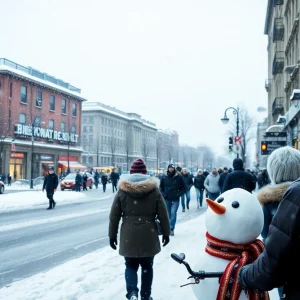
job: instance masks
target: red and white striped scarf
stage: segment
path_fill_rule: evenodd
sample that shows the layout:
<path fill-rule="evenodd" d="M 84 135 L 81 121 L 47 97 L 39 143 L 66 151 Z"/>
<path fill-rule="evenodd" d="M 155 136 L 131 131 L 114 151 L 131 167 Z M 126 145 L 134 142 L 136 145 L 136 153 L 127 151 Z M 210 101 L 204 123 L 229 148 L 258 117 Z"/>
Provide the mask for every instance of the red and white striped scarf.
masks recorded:
<path fill-rule="evenodd" d="M 239 271 L 242 267 L 255 261 L 262 252 L 264 248 L 263 242 L 257 239 L 253 242 L 249 244 L 245 245 L 236 244 L 217 239 L 212 236 L 207 232 L 206 234 L 207 244 L 205 251 L 209 254 L 216 257 L 225 259 L 230 261 L 226 267 L 224 272 L 220 280 L 220 284 L 216 300 L 238 300 L 242 291 L 242 287 L 239 283 L 237 278 Z M 247 292 L 249 300 L 270 300 L 268 292 L 263 292 L 255 290 L 249 290 Z"/>

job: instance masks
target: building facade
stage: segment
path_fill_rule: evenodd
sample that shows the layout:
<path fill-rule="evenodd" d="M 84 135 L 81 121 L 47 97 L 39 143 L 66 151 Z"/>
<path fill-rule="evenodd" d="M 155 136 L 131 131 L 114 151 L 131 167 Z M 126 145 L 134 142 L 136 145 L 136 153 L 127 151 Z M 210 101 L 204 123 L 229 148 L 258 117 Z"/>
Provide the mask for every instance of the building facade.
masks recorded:
<path fill-rule="evenodd" d="M 265 24 L 265 34 L 268 35 L 268 78 L 264 84 L 268 93 L 268 126 L 276 126 L 282 130 L 287 132 L 287 144 L 293 146 L 298 149 L 299 127 L 300 106 L 298 101 L 291 101 L 291 97 L 296 90 L 299 90 L 299 76 L 300 56 L 299 39 L 300 41 L 299 30 L 299 14 L 300 0 L 269 0 L 268 3 Z"/>
<path fill-rule="evenodd" d="M 32 68 L 23 66 L 4 58 L 0 58 L 0 156 L 0 173 L 9 174 L 15 179 L 24 178 L 31 178 L 31 169 L 35 178 L 44 174 L 51 164 L 58 173 L 66 171 L 67 165 L 81 167 L 79 163 L 81 158 L 82 149 L 80 146 L 81 118 L 82 102 L 86 100 L 79 89 L 61 80 Z"/>
<path fill-rule="evenodd" d="M 135 113 L 127 113 L 99 102 L 86 102 L 83 104 L 82 121 L 82 144 L 84 151 L 82 155 L 82 162 L 91 168 L 93 167 L 112 166 L 119 167 L 123 170 L 127 170 L 135 159 L 142 158 L 146 161 L 148 169 L 154 169 L 156 165 L 156 139 L 157 129 L 155 124 L 141 118 L 141 116 Z"/>
<path fill-rule="evenodd" d="M 268 127 L 268 118 L 266 118 L 263 122 L 259 122 L 257 125 L 257 129 L 256 152 L 256 168 L 257 168 L 261 169 L 266 168 L 267 160 L 268 156 L 264 155 L 261 155 L 261 142 L 265 140 L 264 136 Z"/>

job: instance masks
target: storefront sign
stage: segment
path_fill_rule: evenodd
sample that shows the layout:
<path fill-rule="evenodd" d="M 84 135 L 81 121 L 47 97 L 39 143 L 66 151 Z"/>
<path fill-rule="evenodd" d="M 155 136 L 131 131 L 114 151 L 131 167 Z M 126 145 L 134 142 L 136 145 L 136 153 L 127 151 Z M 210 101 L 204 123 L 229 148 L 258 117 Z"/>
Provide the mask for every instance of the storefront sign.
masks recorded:
<path fill-rule="evenodd" d="M 59 161 L 68 161 L 68 156 L 66 156 L 60 155 L 59 157 Z M 74 156 L 69 156 L 69 161 L 73 161 L 77 162 L 78 161 L 78 157 Z"/>
<path fill-rule="evenodd" d="M 33 126 L 27 125 L 18 124 L 16 125 L 15 126 L 15 132 L 13 132 L 17 135 L 21 135 L 29 137 L 33 136 L 32 135 L 32 129 L 34 128 L 34 137 L 36 137 L 61 141 L 77 143 L 78 141 L 79 136 L 76 134 L 72 134 L 65 132 L 56 131 L 51 129 L 47 129 L 39 127 L 31 127 Z"/>
<path fill-rule="evenodd" d="M 24 153 L 11 153 L 10 156 L 12 158 L 24 158 Z"/>
<path fill-rule="evenodd" d="M 45 161 L 53 161 L 54 160 L 54 156 L 42 155 L 40 156 L 40 160 Z"/>

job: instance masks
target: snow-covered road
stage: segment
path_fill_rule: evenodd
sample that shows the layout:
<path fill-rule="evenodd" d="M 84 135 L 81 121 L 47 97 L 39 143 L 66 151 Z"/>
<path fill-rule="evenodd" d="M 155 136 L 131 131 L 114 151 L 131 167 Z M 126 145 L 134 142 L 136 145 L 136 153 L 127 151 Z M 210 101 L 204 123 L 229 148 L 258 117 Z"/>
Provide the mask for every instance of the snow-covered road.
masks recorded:
<path fill-rule="evenodd" d="M 54 210 L 48 211 L 43 208 L 24 210 L 0 214 L 0 288 L 15 281 L 49 269 L 71 259 L 78 257 L 107 245 L 107 233 L 108 215 L 113 196 L 106 195 L 105 199 L 100 200 L 91 198 L 86 202 L 66 204 L 59 206 Z"/>
<path fill-rule="evenodd" d="M 46 210 L 47 202 L 44 195 L 40 192 L 37 200 L 32 198 L 34 194 L 29 194 L 29 192 L 11 195 L 6 195 L 6 198 L 2 198 L 2 206 L 5 210 L 0 211 L 0 288 L 11 284 L 12 282 L 23 279 L 38 273 L 46 271 L 54 267 L 64 263 L 72 259 L 80 257 L 108 245 L 108 239 L 107 235 L 108 227 L 108 218 L 109 212 L 114 195 L 110 190 L 105 195 L 99 190 L 93 190 L 85 193 L 84 198 L 74 199 L 68 199 L 71 195 L 78 196 L 74 192 L 60 192 L 56 197 L 58 205 L 55 209 L 50 211 Z M 180 207 L 178 213 L 178 224 L 199 216 L 201 212 L 196 209 L 195 196 L 192 192 L 191 210 L 187 213 L 182 213 Z M 22 199 L 24 200 L 14 199 L 19 195 L 31 195 L 31 199 Z M 26 206 L 26 202 L 31 205 Z M 64 195 L 67 201 L 63 199 Z M 42 200 L 46 203 L 40 203 Z"/>

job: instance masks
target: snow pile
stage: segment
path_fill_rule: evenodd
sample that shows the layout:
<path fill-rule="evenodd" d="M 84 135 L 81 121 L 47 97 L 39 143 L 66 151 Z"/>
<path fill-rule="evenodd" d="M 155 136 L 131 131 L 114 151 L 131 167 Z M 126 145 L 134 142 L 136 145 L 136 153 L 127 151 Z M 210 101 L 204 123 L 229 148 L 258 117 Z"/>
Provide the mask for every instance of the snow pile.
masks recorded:
<path fill-rule="evenodd" d="M 38 206 L 43 205 L 48 205 L 49 201 L 46 196 L 46 192 L 38 191 L 23 191 L 15 193 L 12 193 L 0 195 L 0 211 L 6 210 L 10 210 L 19 209 Z M 82 192 L 78 193 L 74 192 L 66 192 L 58 191 L 54 194 L 54 198 L 57 203 L 66 203 L 75 202 L 86 198 L 86 194 Z"/>
<path fill-rule="evenodd" d="M 125 299 L 124 260 L 118 253 L 109 247 L 105 248 L 68 262 L 45 273 L 39 274 L 15 283 L 8 287 L 0 290 L 0 299 L 5 300 L 13 299 L 16 300 L 34 300 L 47 299 L 66 300 L 77 299 L 84 300 L 99 299 L 104 300 Z M 178 300 L 195 299 L 194 295 L 190 286 L 180 288 L 181 284 L 188 283 L 188 274 L 184 266 L 177 263 L 170 258 L 170 254 L 173 252 L 179 253 L 183 251 L 186 255 L 186 260 L 193 268 L 199 258 L 199 252 L 204 250 L 205 242 L 205 235 L 204 215 L 176 226 L 175 236 L 171 238 L 170 244 L 163 248 L 161 253 L 155 257 L 154 269 L 153 298 L 156 300 L 171 299 Z M 277 290 L 271 291 L 271 300 L 278 299 Z"/>

